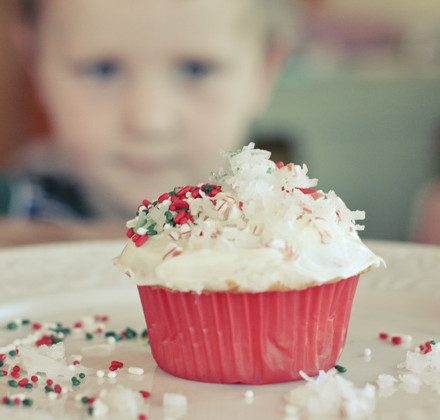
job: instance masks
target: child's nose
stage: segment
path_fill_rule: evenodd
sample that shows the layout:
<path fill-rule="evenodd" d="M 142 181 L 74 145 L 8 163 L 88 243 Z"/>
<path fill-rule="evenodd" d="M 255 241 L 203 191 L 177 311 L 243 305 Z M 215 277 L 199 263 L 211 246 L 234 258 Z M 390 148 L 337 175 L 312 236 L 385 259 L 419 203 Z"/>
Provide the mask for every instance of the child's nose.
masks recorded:
<path fill-rule="evenodd" d="M 132 87 L 127 93 L 126 98 L 125 114 L 124 116 L 126 129 L 134 138 L 142 138 L 161 139 L 167 135 L 173 128 L 175 111 L 172 105 L 172 99 L 168 93 L 157 83 L 144 83 Z"/>

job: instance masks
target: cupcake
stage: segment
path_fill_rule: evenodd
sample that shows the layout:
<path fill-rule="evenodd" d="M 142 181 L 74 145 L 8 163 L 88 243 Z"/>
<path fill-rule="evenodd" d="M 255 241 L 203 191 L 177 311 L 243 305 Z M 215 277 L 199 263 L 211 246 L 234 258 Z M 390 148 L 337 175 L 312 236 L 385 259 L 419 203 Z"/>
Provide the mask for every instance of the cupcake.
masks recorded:
<path fill-rule="evenodd" d="M 145 200 L 139 207 L 135 218 L 127 223 L 129 241 L 119 257 L 115 258 L 115 264 L 137 283 L 149 333 L 152 355 L 161 369 L 178 377 L 205 382 L 259 384 L 289 381 L 301 378 L 300 370 L 310 376 L 334 367 L 344 348 L 351 309 L 359 275 L 379 265 L 381 260 L 362 243 L 357 232 L 363 228 L 355 222 L 364 218 L 364 212 L 349 210 L 341 199 L 332 191 L 325 193 L 315 188 L 318 180 L 307 177 L 307 167 L 270 161 L 270 152 L 256 149 L 252 143 L 237 152 L 224 152 L 225 166 L 210 176 L 209 182 L 193 186 L 182 186 L 165 193 L 153 202 Z"/>

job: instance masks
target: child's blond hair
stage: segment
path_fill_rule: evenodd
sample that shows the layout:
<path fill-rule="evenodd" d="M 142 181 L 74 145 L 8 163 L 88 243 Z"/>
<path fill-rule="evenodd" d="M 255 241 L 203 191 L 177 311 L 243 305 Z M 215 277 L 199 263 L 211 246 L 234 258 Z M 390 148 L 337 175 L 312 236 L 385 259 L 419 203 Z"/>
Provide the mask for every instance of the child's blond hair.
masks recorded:
<path fill-rule="evenodd" d="M 281 43 L 284 44 L 290 44 L 295 35 L 298 31 L 298 19 L 297 14 L 298 4 L 298 0 L 244 0 L 254 2 L 259 11 L 261 19 L 264 29 L 266 42 L 268 46 Z M 20 17 L 24 22 L 33 26 L 37 25 L 40 12 L 41 4 L 44 0 L 19 0 Z"/>

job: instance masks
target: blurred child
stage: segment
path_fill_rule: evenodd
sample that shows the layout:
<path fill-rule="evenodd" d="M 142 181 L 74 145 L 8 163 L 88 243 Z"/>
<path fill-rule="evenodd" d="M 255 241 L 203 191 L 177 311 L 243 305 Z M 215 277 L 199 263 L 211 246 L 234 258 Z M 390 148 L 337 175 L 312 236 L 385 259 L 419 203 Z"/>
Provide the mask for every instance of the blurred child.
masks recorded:
<path fill-rule="evenodd" d="M 89 217 L 129 219 L 143 198 L 152 199 L 176 186 L 202 182 L 219 163 L 219 149 L 236 149 L 245 141 L 250 124 L 264 109 L 279 71 L 290 48 L 293 18 L 292 8 L 294 0 L 130 0 L 22 0 L 23 19 L 15 32 L 16 42 L 30 69 L 39 96 L 51 124 L 50 152 L 37 157 L 30 152 L 27 166 L 32 176 L 14 177 L 7 202 L 2 198 L 4 211 L 18 215 L 38 217 Z"/>

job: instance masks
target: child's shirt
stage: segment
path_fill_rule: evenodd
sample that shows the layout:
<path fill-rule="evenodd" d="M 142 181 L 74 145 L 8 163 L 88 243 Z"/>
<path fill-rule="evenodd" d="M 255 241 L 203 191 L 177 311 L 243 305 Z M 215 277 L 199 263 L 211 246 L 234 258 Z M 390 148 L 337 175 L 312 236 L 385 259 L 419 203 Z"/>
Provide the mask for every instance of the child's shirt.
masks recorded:
<path fill-rule="evenodd" d="M 88 218 L 93 216 L 92 212 L 77 184 L 70 178 L 64 175 L 58 175 L 27 172 L 22 173 L 8 174 L 0 175 L 0 214 L 8 216 L 35 220 L 54 219 L 71 219 Z"/>

